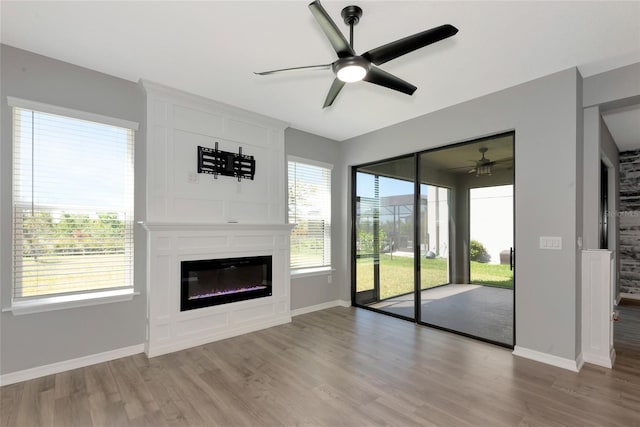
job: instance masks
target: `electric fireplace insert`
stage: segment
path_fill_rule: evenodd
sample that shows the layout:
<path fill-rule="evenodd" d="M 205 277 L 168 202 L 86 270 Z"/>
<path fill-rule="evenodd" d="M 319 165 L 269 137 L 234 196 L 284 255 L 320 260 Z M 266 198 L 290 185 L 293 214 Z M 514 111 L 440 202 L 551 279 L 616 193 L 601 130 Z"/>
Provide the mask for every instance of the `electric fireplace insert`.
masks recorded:
<path fill-rule="evenodd" d="M 181 311 L 264 297 L 272 295 L 272 256 L 255 256 L 249 257 L 186 261 L 181 261 Z"/>

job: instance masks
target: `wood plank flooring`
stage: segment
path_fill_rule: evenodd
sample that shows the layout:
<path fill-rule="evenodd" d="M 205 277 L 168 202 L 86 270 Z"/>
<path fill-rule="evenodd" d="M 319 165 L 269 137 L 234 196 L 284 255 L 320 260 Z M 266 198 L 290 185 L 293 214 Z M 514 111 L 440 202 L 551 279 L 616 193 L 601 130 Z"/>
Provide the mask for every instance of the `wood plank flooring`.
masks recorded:
<path fill-rule="evenodd" d="M 579 374 L 513 356 L 509 350 L 364 310 L 352 308 L 335 308 L 295 317 L 293 323 L 150 359 L 142 354 L 3 387 L 1 393 L 1 426 L 365 426 L 640 426 L 640 307 L 623 307 L 620 321 L 616 326 L 618 359 L 613 370 L 586 365 Z"/>

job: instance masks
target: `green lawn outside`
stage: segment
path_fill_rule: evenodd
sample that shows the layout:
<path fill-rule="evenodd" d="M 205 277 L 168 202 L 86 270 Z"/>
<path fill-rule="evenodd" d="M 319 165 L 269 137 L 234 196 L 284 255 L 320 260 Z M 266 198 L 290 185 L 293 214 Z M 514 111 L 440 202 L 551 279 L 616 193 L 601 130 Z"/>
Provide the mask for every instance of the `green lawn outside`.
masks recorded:
<path fill-rule="evenodd" d="M 506 288 L 513 288 L 513 273 L 510 269 L 509 265 L 480 263 L 472 261 L 471 264 L 471 281 L 475 284 L 483 284 Z"/>
<path fill-rule="evenodd" d="M 80 291 L 95 289 L 123 287 L 127 284 L 127 272 L 123 270 L 116 270 L 112 268 L 100 266 L 118 264 L 126 265 L 125 255 L 121 254 L 101 255 L 63 255 L 38 257 L 37 261 L 32 257 L 23 257 L 22 264 L 25 275 L 22 279 L 23 297 L 46 295 L 52 293 L 58 293 Z M 44 270 L 48 271 L 46 275 L 39 274 L 39 270 Z M 92 265 L 94 269 L 88 269 L 87 265 Z"/>
<path fill-rule="evenodd" d="M 381 254 L 380 259 L 380 298 L 384 299 L 413 291 L 413 258 L 396 256 L 392 257 L 388 254 Z M 471 261 L 471 275 L 474 284 L 483 284 L 508 288 L 512 288 L 513 284 L 512 275 L 508 265 L 483 264 Z M 448 283 L 447 266 L 447 260 L 442 258 L 436 259 L 429 259 L 421 258 L 421 276 L 422 290 Z M 356 289 L 360 291 L 373 288 L 373 258 L 359 258 L 356 263 Z"/>

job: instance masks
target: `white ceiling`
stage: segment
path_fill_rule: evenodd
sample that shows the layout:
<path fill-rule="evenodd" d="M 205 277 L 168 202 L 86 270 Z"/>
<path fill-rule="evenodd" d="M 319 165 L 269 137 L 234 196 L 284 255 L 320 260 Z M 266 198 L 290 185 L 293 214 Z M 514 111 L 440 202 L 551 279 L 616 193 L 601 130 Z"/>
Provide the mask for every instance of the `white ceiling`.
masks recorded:
<path fill-rule="evenodd" d="M 2 43 L 65 61 L 133 81 L 143 78 L 282 120 L 296 128 L 340 141 L 577 65 L 584 77 L 640 61 L 640 1 L 559 2 L 357 1 L 324 1 L 323 5 L 341 30 L 349 33 L 340 16 L 342 7 L 355 3 L 363 8 L 364 15 L 355 29 L 355 51 L 360 53 L 411 34 L 446 23 L 454 25 L 461 31 L 455 36 L 382 65 L 383 69 L 418 86 L 412 97 L 364 82 L 349 84 L 340 94 L 332 107 L 322 110 L 322 104 L 333 79 L 331 71 L 306 71 L 274 76 L 255 76 L 254 71 L 334 62 L 336 55 L 307 8 L 308 1 L 159 2 L 137 1 L 40 2 L 3 0 L 0 6 Z"/>
<path fill-rule="evenodd" d="M 605 122 L 618 148 L 621 152 L 626 151 L 630 151 L 640 149 L 640 104 L 628 107 L 622 108 L 605 112 L 602 115 Z"/>

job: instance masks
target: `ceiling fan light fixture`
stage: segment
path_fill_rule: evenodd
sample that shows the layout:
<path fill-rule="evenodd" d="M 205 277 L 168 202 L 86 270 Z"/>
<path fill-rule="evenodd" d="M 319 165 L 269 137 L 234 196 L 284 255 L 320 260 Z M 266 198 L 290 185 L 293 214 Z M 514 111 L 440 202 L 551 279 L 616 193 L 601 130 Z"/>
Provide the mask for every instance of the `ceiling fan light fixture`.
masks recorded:
<path fill-rule="evenodd" d="M 337 72 L 337 78 L 344 82 L 348 83 L 360 81 L 366 76 L 366 69 L 359 65 L 350 65 L 342 68 Z"/>
<path fill-rule="evenodd" d="M 360 81 L 365 77 L 370 67 L 370 62 L 359 56 L 354 56 L 350 57 L 342 58 L 333 63 L 334 71 L 338 79 L 344 82 L 348 83 Z"/>
<path fill-rule="evenodd" d="M 476 169 L 476 176 L 488 176 L 492 175 L 491 165 L 481 165 L 483 166 L 478 166 Z"/>

